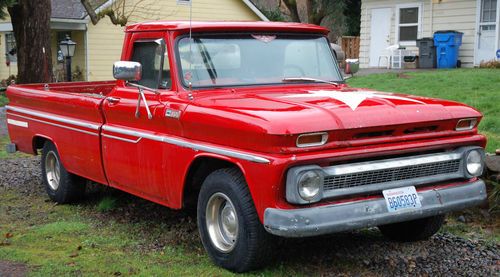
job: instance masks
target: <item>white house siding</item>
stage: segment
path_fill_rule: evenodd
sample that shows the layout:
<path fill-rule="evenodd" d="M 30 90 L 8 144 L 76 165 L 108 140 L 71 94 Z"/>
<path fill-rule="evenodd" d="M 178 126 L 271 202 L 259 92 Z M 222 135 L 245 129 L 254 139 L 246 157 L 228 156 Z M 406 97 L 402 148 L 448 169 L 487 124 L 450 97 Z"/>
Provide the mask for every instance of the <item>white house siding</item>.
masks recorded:
<path fill-rule="evenodd" d="M 423 6 L 422 15 L 422 25 L 418 37 L 432 37 L 434 32 L 440 30 L 456 30 L 464 33 L 463 44 L 460 50 L 460 54 L 459 58 L 462 62 L 463 66 L 469 67 L 473 66 L 476 22 L 476 0 L 449 0 L 438 3 L 438 1 L 426 0 L 362 0 L 360 43 L 360 59 L 361 67 L 365 68 L 369 66 L 370 36 L 371 9 L 376 8 L 392 8 L 390 40 L 390 45 L 397 44 L 396 39 L 396 29 L 397 22 L 396 15 L 397 5 L 406 4 L 415 4 L 419 3 Z M 416 51 L 419 49 L 415 46 L 407 46 L 407 49 Z"/>
<path fill-rule="evenodd" d="M 462 66 L 467 67 L 474 67 L 474 54 L 476 31 L 476 22 L 477 0 L 450 0 L 448 1 L 442 1 L 441 3 L 433 5 L 433 31 L 442 30 L 456 30 L 464 33 L 463 37 L 462 46 L 460 47 L 459 58 L 462 62 Z"/>

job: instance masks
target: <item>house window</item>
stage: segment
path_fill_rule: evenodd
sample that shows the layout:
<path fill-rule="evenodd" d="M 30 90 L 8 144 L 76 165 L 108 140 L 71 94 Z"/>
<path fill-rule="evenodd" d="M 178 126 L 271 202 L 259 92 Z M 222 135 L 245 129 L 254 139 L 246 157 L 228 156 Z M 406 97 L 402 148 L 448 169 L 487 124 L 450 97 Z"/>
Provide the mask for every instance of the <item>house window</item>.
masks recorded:
<path fill-rule="evenodd" d="M 420 21 L 420 6 L 412 6 L 410 7 L 403 7 L 399 8 L 399 17 L 398 27 L 397 31 L 398 33 L 399 42 L 409 42 L 413 43 L 417 40 L 421 22 Z"/>
<path fill-rule="evenodd" d="M 13 33 L 6 33 L 5 35 L 6 55 L 10 62 L 17 62 L 17 51 L 15 38 Z"/>

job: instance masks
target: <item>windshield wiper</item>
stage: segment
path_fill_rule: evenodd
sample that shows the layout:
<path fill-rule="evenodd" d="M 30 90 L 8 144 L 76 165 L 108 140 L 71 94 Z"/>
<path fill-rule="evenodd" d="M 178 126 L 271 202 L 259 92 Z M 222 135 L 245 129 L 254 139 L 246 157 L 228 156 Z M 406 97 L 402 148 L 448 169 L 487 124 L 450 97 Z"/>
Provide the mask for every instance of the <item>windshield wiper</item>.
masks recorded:
<path fill-rule="evenodd" d="M 208 52 L 205 46 L 201 40 L 199 39 L 194 39 L 197 44 L 200 52 L 207 71 L 211 79 L 213 84 L 216 84 L 217 74 L 216 70 L 209 53 Z"/>
<path fill-rule="evenodd" d="M 304 77 L 288 77 L 281 80 L 284 82 L 314 82 L 330 84 L 337 86 L 340 86 L 340 83 L 337 82 L 324 80 L 320 79 Z"/>

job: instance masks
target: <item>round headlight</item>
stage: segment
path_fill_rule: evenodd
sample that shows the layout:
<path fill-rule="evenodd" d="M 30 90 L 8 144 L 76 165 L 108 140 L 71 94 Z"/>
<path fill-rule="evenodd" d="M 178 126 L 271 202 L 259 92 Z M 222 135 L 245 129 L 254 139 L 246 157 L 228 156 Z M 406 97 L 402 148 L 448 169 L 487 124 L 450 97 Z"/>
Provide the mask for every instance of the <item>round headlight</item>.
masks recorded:
<path fill-rule="evenodd" d="M 475 150 L 473 150 L 467 153 L 466 162 L 466 167 L 469 174 L 473 176 L 479 176 L 482 174 L 483 170 L 483 166 L 482 155 L 479 151 Z"/>
<path fill-rule="evenodd" d="M 314 171 L 307 171 L 301 175 L 298 181 L 298 188 L 299 194 L 304 200 L 309 201 L 315 198 L 318 194 L 320 190 L 321 182 L 321 178 L 320 174 Z"/>

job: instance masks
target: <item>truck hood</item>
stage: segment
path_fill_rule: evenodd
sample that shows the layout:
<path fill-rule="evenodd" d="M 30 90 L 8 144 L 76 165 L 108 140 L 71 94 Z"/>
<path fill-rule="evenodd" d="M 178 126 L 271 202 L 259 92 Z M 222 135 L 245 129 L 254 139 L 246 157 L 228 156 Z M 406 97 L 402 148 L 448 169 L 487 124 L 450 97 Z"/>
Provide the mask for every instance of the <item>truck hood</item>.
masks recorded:
<path fill-rule="evenodd" d="M 214 93 L 210 95 L 199 95 L 196 101 L 199 105 L 213 109 L 211 113 L 213 116 L 225 118 L 230 122 L 253 126 L 268 134 L 286 135 L 322 131 L 351 129 L 368 128 L 380 126 L 412 124 L 423 122 L 432 122 L 471 117 L 481 117 L 480 113 L 471 107 L 455 102 L 430 98 L 381 92 L 368 89 L 357 89 L 345 87 L 340 89 L 333 89 L 321 86 L 317 88 L 280 90 L 270 89 L 264 92 L 258 92 Z"/>

